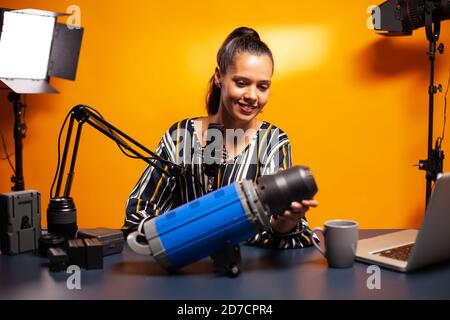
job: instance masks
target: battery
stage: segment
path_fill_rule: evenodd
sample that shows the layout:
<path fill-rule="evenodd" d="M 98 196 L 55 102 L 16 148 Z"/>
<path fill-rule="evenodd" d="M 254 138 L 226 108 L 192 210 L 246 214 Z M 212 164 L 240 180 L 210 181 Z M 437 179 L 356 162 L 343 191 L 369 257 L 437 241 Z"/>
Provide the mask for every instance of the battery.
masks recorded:
<path fill-rule="evenodd" d="M 41 235 L 41 216 L 40 193 L 35 190 L 22 191 L 0 194 L 0 249 L 4 255 L 15 255 L 30 251 L 38 250 L 38 242 Z"/>
<path fill-rule="evenodd" d="M 80 239 L 72 239 L 67 241 L 67 253 L 69 257 L 69 265 L 76 265 L 80 267 L 81 268 L 85 268 L 86 264 L 85 245 L 85 243 Z"/>
<path fill-rule="evenodd" d="M 89 239 L 83 239 L 85 246 L 86 268 L 87 270 L 98 269 L 103 269 L 103 246 L 101 242 L 96 238 L 93 238 Z"/>
<path fill-rule="evenodd" d="M 81 239 L 90 238 L 96 238 L 102 243 L 103 247 L 103 255 L 107 256 L 120 253 L 123 249 L 124 243 L 124 239 L 123 232 L 119 230 L 106 228 L 96 228 L 92 229 L 79 229 L 77 233 L 77 238 Z"/>

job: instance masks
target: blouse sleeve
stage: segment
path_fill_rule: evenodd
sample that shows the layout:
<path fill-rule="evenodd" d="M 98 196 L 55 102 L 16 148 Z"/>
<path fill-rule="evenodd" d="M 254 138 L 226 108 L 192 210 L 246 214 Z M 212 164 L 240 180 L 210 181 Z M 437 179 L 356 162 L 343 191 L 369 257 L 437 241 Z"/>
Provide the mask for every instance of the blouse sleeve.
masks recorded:
<path fill-rule="evenodd" d="M 295 229 L 286 234 L 276 234 L 273 230 L 267 231 L 262 231 L 252 238 L 248 240 L 249 244 L 262 247 L 267 247 L 285 249 L 310 247 L 312 244 L 310 229 L 306 218 L 302 218 L 301 222 L 298 223 Z M 280 170 L 290 168 L 292 164 L 291 147 L 288 139 L 280 142 L 276 150 L 272 150 L 271 155 L 265 163 L 262 171 L 262 175 L 274 174 Z M 315 236 L 314 236 L 317 241 L 320 240 Z"/>
<path fill-rule="evenodd" d="M 126 211 L 125 226 L 130 227 L 137 226 L 143 219 L 155 217 L 170 210 L 174 204 L 173 196 L 176 185 L 171 179 L 149 164 L 132 191 L 126 204 Z M 170 156 L 171 152 L 167 145 L 171 143 L 167 141 L 166 135 L 160 142 L 155 153 L 165 160 L 171 161 Z M 167 164 L 161 161 L 154 161 L 161 167 L 167 169 Z"/>

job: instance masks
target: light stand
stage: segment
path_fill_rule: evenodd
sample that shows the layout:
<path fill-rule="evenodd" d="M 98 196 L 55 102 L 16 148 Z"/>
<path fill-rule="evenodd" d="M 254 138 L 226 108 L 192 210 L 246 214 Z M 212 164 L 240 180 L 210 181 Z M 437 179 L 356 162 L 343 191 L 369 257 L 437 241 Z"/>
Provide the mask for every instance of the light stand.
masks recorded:
<path fill-rule="evenodd" d="M 69 125 L 66 137 L 62 160 L 58 165 L 56 190 L 54 197 L 52 194 L 47 212 L 48 218 L 48 228 L 49 232 L 63 235 L 67 238 L 74 238 L 77 229 L 76 220 L 76 210 L 73 200 L 70 196 L 76 161 L 82 129 L 84 124 L 88 124 L 99 131 L 119 145 L 121 147 L 135 156 L 126 155 L 140 159 L 152 166 L 161 173 L 166 175 L 172 179 L 174 179 L 187 174 L 186 169 L 182 166 L 173 163 L 160 157 L 115 127 L 104 119 L 90 107 L 82 105 L 78 105 L 71 110 Z M 72 153 L 70 166 L 64 188 L 64 192 L 61 196 L 61 191 L 70 144 L 75 121 L 77 121 L 78 125 Z M 166 167 L 161 167 L 162 163 Z"/>
<path fill-rule="evenodd" d="M 15 122 L 14 123 L 14 129 L 15 151 L 15 174 L 11 178 L 11 180 L 14 184 L 11 191 L 20 191 L 24 190 L 23 162 L 23 153 L 22 155 L 23 147 L 23 138 L 25 138 L 25 131 L 26 125 L 22 122 L 23 108 L 26 106 L 20 102 L 21 97 L 18 93 L 10 92 L 8 95 L 8 99 L 13 105 Z"/>
<path fill-rule="evenodd" d="M 13 91 L 8 95 L 8 99 L 13 105 L 15 121 L 14 128 L 15 150 L 15 172 L 11 180 L 13 182 L 12 191 L 21 191 L 25 189 L 23 170 L 23 140 L 26 126 L 23 122 L 23 112 L 25 105 L 20 102 L 21 94 L 38 94 L 57 93 L 58 91 L 50 85 L 51 76 L 71 80 L 75 79 L 84 28 L 70 28 L 65 24 L 57 23 L 57 18 L 68 14 L 32 9 L 16 10 L 0 8 L 0 81 Z"/>
<path fill-rule="evenodd" d="M 443 165 L 444 153 L 441 149 L 441 147 L 437 142 L 434 150 L 433 147 L 433 137 L 434 103 L 434 96 L 438 90 L 442 90 L 442 86 L 436 87 L 434 84 L 434 66 L 436 51 L 436 44 L 439 38 L 440 32 L 440 20 L 435 21 L 433 22 L 434 3 L 431 1 L 426 1 L 425 6 L 425 27 L 427 38 L 429 42 L 429 48 L 428 55 L 430 63 L 430 82 L 428 91 L 429 97 L 428 146 L 428 160 L 419 160 L 419 170 L 426 170 L 426 207 L 428 204 L 432 190 L 432 182 L 436 181 L 438 174 L 443 172 Z M 442 54 L 444 50 L 444 45 L 440 44 L 437 49 L 440 54 Z"/>

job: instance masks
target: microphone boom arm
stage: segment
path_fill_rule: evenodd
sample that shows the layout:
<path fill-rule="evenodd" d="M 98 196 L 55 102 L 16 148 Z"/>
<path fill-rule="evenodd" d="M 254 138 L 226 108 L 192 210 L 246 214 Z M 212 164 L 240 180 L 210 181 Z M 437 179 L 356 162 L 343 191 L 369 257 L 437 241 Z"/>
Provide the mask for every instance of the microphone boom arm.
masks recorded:
<path fill-rule="evenodd" d="M 108 122 L 100 115 L 94 112 L 90 107 L 83 105 L 78 105 L 71 110 L 70 120 L 65 142 L 62 160 L 58 169 L 58 176 L 55 197 L 60 197 L 60 193 L 63 180 L 65 167 L 67 160 L 75 119 L 78 124 L 70 166 L 65 185 L 63 197 L 70 197 L 70 193 L 73 180 L 75 166 L 83 125 L 86 123 L 96 129 L 115 142 L 121 147 L 133 154 L 135 158 L 141 159 L 153 167 L 161 173 L 173 178 L 186 174 L 184 167 L 162 158 Z M 167 164 L 167 169 L 160 166 L 157 161 Z M 150 156 L 143 156 L 144 152 Z"/>

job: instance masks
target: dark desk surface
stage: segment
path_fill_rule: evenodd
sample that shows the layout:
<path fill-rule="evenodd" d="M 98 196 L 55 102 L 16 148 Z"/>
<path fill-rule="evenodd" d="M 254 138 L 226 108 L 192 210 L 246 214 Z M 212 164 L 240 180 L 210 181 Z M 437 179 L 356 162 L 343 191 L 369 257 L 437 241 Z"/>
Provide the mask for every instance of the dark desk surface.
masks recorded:
<path fill-rule="evenodd" d="M 66 281 L 70 275 L 64 272 L 50 273 L 45 265 L 48 260 L 28 253 L 12 257 L 0 255 L 0 299 L 134 299 L 173 300 L 218 299 L 222 300 L 259 299 L 291 300 L 310 299 L 450 299 L 450 263 L 441 264 L 415 273 L 405 274 L 381 268 L 381 290 L 368 290 L 367 281 L 371 274 L 367 272 L 368 265 L 356 262 L 352 269 L 330 269 L 318 251 L 312 248 L 276 251 L 248 246 L 242 246 L 242 273 L 234 279 L 214 274 L 212 267 L 212 261 L 208 258 L 187 266 L 175 275 L 168 275 L 151 257 L 139 256 L 126 247 L 122 254 L 105 257 L 103 270 L 81 271 L 81 290 L 67 290 Z M 361 238 L 383 233 L 385 231 L 360 230 Z"/>

